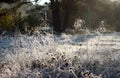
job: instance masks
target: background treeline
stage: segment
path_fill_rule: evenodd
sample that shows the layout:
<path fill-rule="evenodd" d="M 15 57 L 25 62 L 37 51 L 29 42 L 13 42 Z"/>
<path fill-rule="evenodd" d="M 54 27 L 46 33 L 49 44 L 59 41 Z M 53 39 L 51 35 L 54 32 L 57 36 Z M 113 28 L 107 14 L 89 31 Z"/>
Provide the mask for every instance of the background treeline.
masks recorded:
<path fill-rule="evenodd" d="M 65 17 L 67 17 L 67 21 L 66 18 L 64 22 L 66 23 L 63 25 L 69 26 L 66 28 L 71 27 L 72 27 L 74 23 L 76 20 L 77 19 L 81 19 L 85 21 L 85 26 L 91 29 L 94 29 L 98 27 L 99 25 L 100 27 L 100 22 L 103 21 L 104 21 L 105 27 L 108 29 L 119 31 L 120 29 L 120 2 L 117 1 L 113 2 L 109 0 L 103 0 L 105 1 L 101 0 L 63 0 L 61 4 L 63 9 L 66 14 L 65 13 Z"/>
<path fill-rule="evenodd" d="M 41 10 L 44 6 L 37 5 L 33 5 L 32 2 L 31 2 L 28 0 L 4 0 L 0 1 L 0 28 L 1 32 L 3 30 L 11 32 L 16 32 L 14 31 L 18 30 L 22 33 L 27 33 L 32 31 L 36 29 L 34 28 L 41 26 L 41 25 L 43 22 L 44 21 L 42 17 Z"/>
<path fill-rule="evenodd" d="M 28 31 L 35 30 L 36 27 L 41 27 L 45 26 L 44 22 L 50 24 L 49 26 L 53 26 L 53 27 L 56 32 L 58 31 L 63 32 L 67 29 L 69 28 L 71 29 L 75 29 L 75 27 L 74 25 L 77 19 L 80 19 L 85 22 L 84 23 L 83 28 L 87 28 L 93 30 L 100 27 L 101 21 L 104 21 L 104 27 L 109 30 L 116 31 L 120 31 L 120 3 L 117 1 L 112 2 L 111 0 L 72 0 L 49 0 L 52 2 L 42 6 L 37 4 L 37 1 L 39 0 L 35 0 L 36 5 L 34 5 L 28 0 L 4 0 L 0 1 L 0 28 L 4 30 L 11 31 L 15 31 L 16 29 L 20 29 L 20 31 L 24 33 Z M 11 7 L 3 8 L 2 4 L 12 5 Z M 28 6 L 29 10 L 24 8 L 24 6 Z M 19 11 L 21 10 L 21 6 L 25 11 Z"/>

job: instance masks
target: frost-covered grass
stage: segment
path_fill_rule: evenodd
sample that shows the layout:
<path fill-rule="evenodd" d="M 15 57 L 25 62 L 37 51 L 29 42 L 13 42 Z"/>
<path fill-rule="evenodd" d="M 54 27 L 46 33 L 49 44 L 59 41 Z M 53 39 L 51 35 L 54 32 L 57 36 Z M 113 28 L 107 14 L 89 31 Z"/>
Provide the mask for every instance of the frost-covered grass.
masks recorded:
<path fill-rule="evenodd" d="M 80 34 L 70 35 L 62 34 L 61 36 L 57 36 L 52 34 L 43 35 L 35 36 L 29 36 L 22 35 L 18 37 L 1 37 L 0 40 L 0 78 L 119 78 L 120 76 L 120 63 L 119 65 L 120 55 L 120 33 L 95 33 L 97 34 L 93 34 L 79 35 Z"/>

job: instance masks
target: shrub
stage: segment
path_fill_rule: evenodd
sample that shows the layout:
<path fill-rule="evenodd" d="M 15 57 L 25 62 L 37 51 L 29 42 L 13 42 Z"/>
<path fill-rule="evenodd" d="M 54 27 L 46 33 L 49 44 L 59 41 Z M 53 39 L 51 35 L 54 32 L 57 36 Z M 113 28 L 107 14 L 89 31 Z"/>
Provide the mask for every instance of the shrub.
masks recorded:
<path fill-rule="evenodd" d="M 14 29 L 14 20 L 13 13 L 9 12 L 11 13 L 8 13 L 0 17 L 1 21 L 0 19 L 0 27 L 4 30 L 5 30 L 9 31 Z M 5 9 L 2 10 L 1 8 L 0 13 L 4 13 Z"/>

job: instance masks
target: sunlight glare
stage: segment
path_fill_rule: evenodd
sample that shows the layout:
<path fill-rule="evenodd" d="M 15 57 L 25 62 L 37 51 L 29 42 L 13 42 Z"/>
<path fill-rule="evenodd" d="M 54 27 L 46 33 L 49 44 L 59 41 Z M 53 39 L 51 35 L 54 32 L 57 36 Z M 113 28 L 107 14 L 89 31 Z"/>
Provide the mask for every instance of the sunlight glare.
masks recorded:
<path fill-rule="evenodd" d="M 120 0 L 111 0 L 112 2 L 115 1 L 120 1 Z"/>
<path fill-rule="evenodd" d="M 38 0 L 38 4 L 40 5 L 44 5 L 46 2 L 49 3 L 51 1 L 47 0 Z M 36 3 L 32 1 L 36 1 L 34 0 L 29 0 L 33 2 L 31 3 L 35 4 Z"/>

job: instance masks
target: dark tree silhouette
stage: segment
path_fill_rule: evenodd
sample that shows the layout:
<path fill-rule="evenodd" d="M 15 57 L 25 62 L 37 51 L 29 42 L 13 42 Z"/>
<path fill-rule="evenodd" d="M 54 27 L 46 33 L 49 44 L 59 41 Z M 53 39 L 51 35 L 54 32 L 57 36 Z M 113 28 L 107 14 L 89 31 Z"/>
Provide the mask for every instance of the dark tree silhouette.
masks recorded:
<path fill-rule="evenodd" d="M 60 6 L 58 0 L 50 0 L 51 2 L 51 7 L 53 20 L 53 27 L 55 32 L 60 33 L 62 32 L 62 28 L 60 18 Z"/>
<path fill-rule="evenodd" d="M 73 24 L 73 23 L 75 20 L 78 9 L 78 6 L 80 2 L 80 0 L 62 0 L 60 1 L 62 2 L 58 2 L 61 0 L 49 0 L 51 1 L 51 6 L 53 21 L 53 25 L 54 31 L 58 32 L 56 33 L 61 33 L 62 32 L 68 28 L 71 28 Z M 61 12 L 62 10 L 62 14 Z M 61 16 L 63 17 L 60 17 Z"/>

